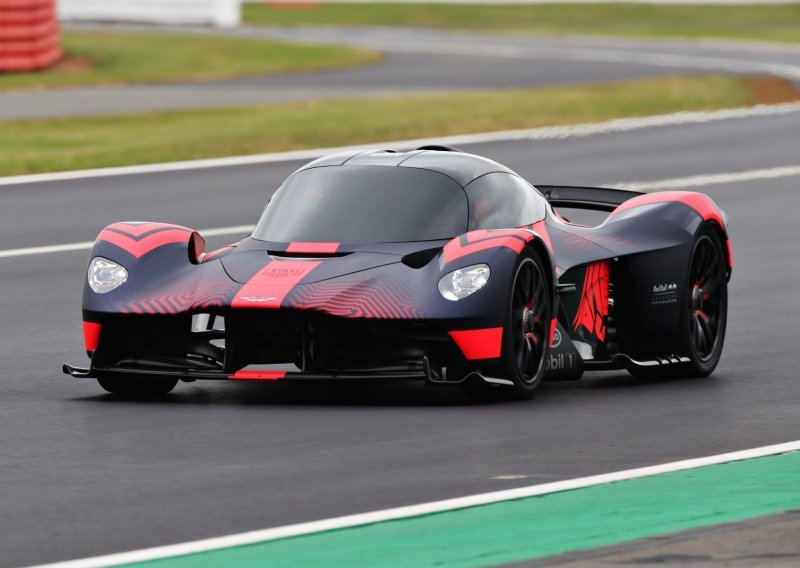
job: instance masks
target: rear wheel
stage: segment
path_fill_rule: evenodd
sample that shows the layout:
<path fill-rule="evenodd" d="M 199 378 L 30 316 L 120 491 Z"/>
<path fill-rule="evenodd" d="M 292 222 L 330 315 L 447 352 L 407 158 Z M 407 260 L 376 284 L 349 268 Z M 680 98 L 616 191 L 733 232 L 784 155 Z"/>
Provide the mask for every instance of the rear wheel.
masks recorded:
<path fill-rule="evenodd" d="M 545 276 L 544 265 L 538 254 L 529 248 L 520 255 L 515 271 L 503 329 L 501 359 L 496 372 L 499 377 L 513 383 L 509 385 L 486 384 L 480 382 L 464 383 L 464 389 L 468 396 L 478 399 L 497 398 L 529 399 L 544 376 L 544 363 L 549 343 L 552 308 L 549 282 Z"/>
<path fill-rule="evenodd" d="M 173 390 L 179 379 L 160 377 L 133 376 L 128 378 L 111 377 L 99 378 L 98 382 L 102 388 L 111 393 L 116 395 L 146 397 L 161 396 L 166 394 Z"/>
<path fill-rule="evenodd" d="M 689 274 L 689 284 L 682 322 L 684 344 L 691 360 L 683 370 L 691 376 L 703 377 L 712 373 L 720 359 L 725 335 L 727 319 L 727 277 L 721 239 L 713 227 L 707 225 L 698 233 L 691 260 Z"/>
<path fill-rule="evenodd" d="M 679 376 L 702 377 L 710 375 L 716 367 L 720 359 L 724 341 L 727 319 L 727 278 L 725 258 L 720 237 L 712 225 L 704 224 L 696 234 L 688 269 L 688 277 L 683 292 L 677 343 L 681 355 L 689 356 L 690 362 L 648 369 L 632 369 L 631 373 L 637 376 L 679 377 Z"/>

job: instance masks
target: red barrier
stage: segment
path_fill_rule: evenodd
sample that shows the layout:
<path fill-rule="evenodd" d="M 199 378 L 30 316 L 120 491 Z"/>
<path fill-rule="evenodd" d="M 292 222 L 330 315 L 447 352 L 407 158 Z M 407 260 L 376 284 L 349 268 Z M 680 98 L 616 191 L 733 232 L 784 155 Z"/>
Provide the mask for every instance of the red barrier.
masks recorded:
<path fill-rule="evenodd" d="M 38 8 L 29 10 L 0 10 L 0 26 L 16 24 L 29 25 L 35 23 L 46 21 L 55 21 L 55 10 L 51 5 L 49 7 Z"/>
<path fill-rule="evenodd" d="M 44 53 L 48 53 L 59 47 L 59 34 L 55 33 L 36 40 L 30 41 L 3 42 L 3 54 L 11 56 L 21 55 L 24 56 L 36 56 Z"/>
<path fill-rule="evenodd" d="M 0 0 L 0 8 L 6 10 L 18 9 L 27 10 L 41 8 L 54 5 L 53 0 Z"/>
<path fill-rule="evenodd" d="M 5 42 L 20 41 L 35 41 L 43 37 L 49 36 L 59 31 L 58 23 L 54 20 L 27 25 L 16 24 L 12 25 L 0 25 L 0 53 L 2 53 Z"/>
<path fill-rule="evenodd" d="M 51 66 L 61 58 L 59 28 L 56 16 L 54 0 L 0 0 L 0 72 L 9 71 L 30 71 L 42 69 Z"/>

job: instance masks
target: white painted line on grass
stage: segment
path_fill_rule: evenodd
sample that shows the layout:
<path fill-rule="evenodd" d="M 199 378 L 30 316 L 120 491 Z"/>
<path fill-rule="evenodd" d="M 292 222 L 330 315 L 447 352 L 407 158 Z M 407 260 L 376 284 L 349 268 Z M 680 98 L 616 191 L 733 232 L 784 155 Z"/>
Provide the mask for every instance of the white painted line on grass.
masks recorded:
<path fill-rule="evenodd" d="M 44 565 L 37 568 L 93 568 L 137 562 L 142 562 L 286 538 L 419 516 L 572 490 L 610 483 L 647 477 L 702 467 L 799 451 L 800 440 L 786 443 L 755 448 L 746 450 L 580 478 L 492 492 L 421 504 L 303 523 L 172 545 Z"/>
<path fill-rule="evenodd" d="M 0 250 L 0 258 L 7 258 L 25 256 L 31 256 L 45 254 L 91 249 L 94 245 L 94 241 L 85 241 L 58 245 L 20 248 L 5 250 Z M 238 226 L 216 228 L 200 231 L 199 232 L 205 237 L 224 236 L 229 235 L 248 234 L 253 230 L 253 225 L 242 225 Z"/>
<path fill-rule="evenodd" d="M 786 166 L 737 172 L 701 175 L 653 181 L 646 181 L 624 182 L 610 185 L 612 187 L 634 191 L 651 191 L 675 189 L 685 189 L 713 185 L 780 178 L 785 177 L 800 176 L 800 166 Z"/>
<path fill-rule="evenodd" d="M 311 160 L 334 152 L 361 149 L 377 148 L 405 150 L 431 144 L 441 144 L 454 146 L 494 142 L 527 140 L 536 141 L 577 138 L 601 134 L 608 134 L 657 127 L 708 123 L 736 119 L 785 115 L 800 112 L 800 103 L 787 103 L 708 111 L 684 112 L 646 117 L 616 119 L 605 122 L 459 135 L 374 143 L 364 145 L 324 148 L 254 155 L 131 166 L 4 177 L 0 177 L 0 186 L 89 179 L 117 176 L 173 172 L 201 169 Z"/>

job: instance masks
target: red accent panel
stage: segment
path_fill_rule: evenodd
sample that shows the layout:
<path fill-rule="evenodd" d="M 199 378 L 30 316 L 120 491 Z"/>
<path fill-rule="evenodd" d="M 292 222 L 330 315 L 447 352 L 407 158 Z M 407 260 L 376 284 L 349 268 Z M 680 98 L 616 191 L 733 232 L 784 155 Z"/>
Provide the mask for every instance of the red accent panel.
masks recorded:
<path fill-rule="evenodd" d="M 443 248 L 443 259 L 445 264 L 472 253 L 499 247 L 509 248 L 519 254 L 527 242 L 533 240 L 534 235 L 531 231 L 524 229 L 511 229 L 507 230 L 479 230 L 473 231 L 452 240 Z"/>
<path fill-rule="evenodd" d="M 289 253 L 314 254 L 331 254 L 336 252 L 340 246 L 340 243 L 316 242 L 293 242 L 288 245 L 286 252 Z"/>
<path fill-rule="evenodd" d="M 452 331 L 448 332 L 468 360 L 496 358 L 500 357 L 502 348 L 502 327 L 459 331 Z"/>
<path fill-rule="evenodd" d="M 607 260 L 590 264 L 587 268 L 579 306 L 573 324 L 576 332 L 582 325 L 587 332 L 595 336 L 599 341 L 604 342 L 606 335 L 606 317 L 608 313 L 609 267 Z"/>
<path fill-rule="evenodd" d="M 243 370 L 239 370 L 233 375 L 228 376 L 230 380 L 261 381 L 272 381 L 281 379 L 285 377 L 287 371 L 275 371 Z"/>
<path fill-rule="evenodd" d="M 550 238 L 547 229 L 546 225 L 544 221 L 539 221 L 533 225 L 533 228 L 537 233 L 544 241 L 548 249 L 552 253 L 554 249 Z"/>
<path fill-rule="evenodd" d="M 614 210 L 611 215 L 634 207 L 657 203 L 670 202 L 679 202 L 691 207 L 707 221 L 716 221 L 721 227 L 725 226 L 718 207 L 709 197 L 703 194 L 694 192 L 672 191 L 666 191 L 647 194 L 636 197 L 623 203 Z"/>
<path fill-rule="evenodd" d="M 185 227 L 155 223 L 130 224 L 126 223 L 118 223 L 108 226 L 98 235 L 97 239 L 116 245 L 139 259 L 146 254 L 164 245 L 174 243 L 187 243 L 192 235 L 192 230 Z"/>
<path fill-rule="evenodd" d="M 283 300 L 298 283 L 315 268 L 319 265 L 321 261 L 290 261 L 276 260 L 270 262 L 246 283 L 235 296 L 231 305 L 234 308 L 279 308 Z"/>
<path fill-rule="evenodd" d="M 89 322 L 83 321 L 83 332 L 86 351 L 92 352 L 95 351 L 97 347 L 102 325 L 98 323 Z"/>
<path fill-rule="evenodd" d="M 550 336 L 550 340 L 549 344 L 552 348 L 554 342 L 555 334 L 558 322 L 556 318 L 553 318 L 551 321 Z"/>

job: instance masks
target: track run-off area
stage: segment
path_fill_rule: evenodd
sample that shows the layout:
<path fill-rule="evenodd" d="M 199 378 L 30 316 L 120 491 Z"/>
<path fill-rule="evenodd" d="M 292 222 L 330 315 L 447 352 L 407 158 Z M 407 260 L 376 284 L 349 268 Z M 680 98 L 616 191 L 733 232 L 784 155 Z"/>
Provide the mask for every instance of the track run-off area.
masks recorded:
<path fill-rule="evenodd" d="M 800 507 L 800 496 L 795 489 L 800 479 L 800 441 L 738 452 L 582 478 L 312 522 L 151 549 L 53 564 L 49 568 L 91 568 L 107 566 L 320 566 L 472 566 L 505 564 L 639 539 L 650 536 L 750 518 Z"/>
<path fill-rule="evenodd" d="M 184 383 L 162 401 L 121 400 L 104 394 L 95 383 L 61 376 L 62 362 L 83 363 L 79 304 L 90 242 L 103 226 L 118 220 L 162 221 L 209 229 L 209 248 L 240 239 L 285 176 L 313 156 L 300 154 L 9 180 L 2 186 L 0 325 L 3 333 L 0 409 L 5 469 L 0 485 L 6 522 L 0 536 L 4 565 L 25 565 L 99 556 L 437 502 L 511 490 L 512 500 L 473 502 L 476 507 L 269 542 L 177 561 L 180 565 L 296 565 L 328 562 L 341 565 L 468 566 L 516 562 L 734 521 L 768 519 L 765 515 L 799 509 L 796 444 L 675 469 L 674 463 L 796 441 L 800 405 L 796 345 L 798 208 L 800 106 L 787 105 L 687 117 L 665 117 L 455 139 L 459 147 L 503 162 L 534 184 L 621 186 L 649 190 L 688 188 L 708 193 L 730 216 L 735 259 L 726 345 L 719 368 L 708 380 L 637 380 L 623 372 L 590 374 L 577 383 L 545 384 L 532 401 L 471 406 L 457 389 L 400 384 L 360 390 L 336 385 L 298 388 L 287 385 Z M 643 478 L 628 471 L 660 465 L 667 468 Z M 627 471 L 586 485 L 586 478 Z M 634 530 L 624 511 L 638 510 Z M 557 492 L 535 493 L 548 485 Z"/>

